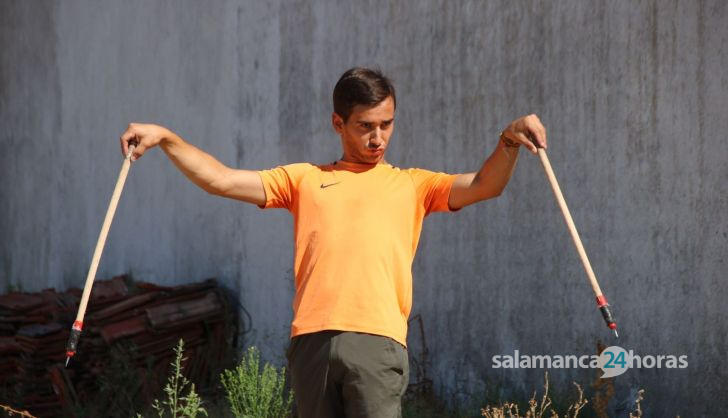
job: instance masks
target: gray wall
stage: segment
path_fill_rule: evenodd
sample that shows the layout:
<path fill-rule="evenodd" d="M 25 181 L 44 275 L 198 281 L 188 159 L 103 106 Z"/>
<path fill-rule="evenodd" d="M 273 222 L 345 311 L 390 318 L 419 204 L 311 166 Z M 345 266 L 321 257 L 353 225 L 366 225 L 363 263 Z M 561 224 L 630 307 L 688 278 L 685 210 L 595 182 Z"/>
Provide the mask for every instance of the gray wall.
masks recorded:
<path fill-rule="evenodd" d="M 550 158 L 603 288 L 613 304 L 623 337 L 615 343 L 602 323 L 581 266 L 537 158 L 523 153 L 515 176 L 503 196 L 452 215 L 437 214 L 427 219 L 414 269 L 414 312 L 423 316 L 430 357 L 430 373 L 442 395 L 462 404 L 488 397 L 528 395 L 541 385 L 542 370 L 492 370 L 491 357 L 498 354 L 594 354 L 598 340 L 646 355 L 688 355 L 688 369 L 633 369 L 614 380 L 616 395 L 610 409 L 616 414 L 637 388 L 645 388 L 647 416 L 716 416 L 728 406 L 725 315 L 728 226 L 728 148 L 724 139 L 728 128 L 728 12 L 724 1 L 561 1 L 557 2 L 357 1 L 346 6 L 323 1 L 100 1 L 3 1 L 0 7 L 0 286 L 28 290 L 81 286 L 121 162 L 117 140 L 129 121 L 152 121 L 166 125 L 227 164 L 254 169 L 299 161 L 328 162 L 340 157 L 338 139 L 329 126 L 330 93 L 339 74 L 353 65 L 380 66 L 398 87 L 398 122 L 389 158 L 394 164 L 458 172 L 476 170 L 497 142 L 497 133 L 514 117 L 535 111 L 550 131 Z M 157 149 L 133 166 L 107 243 L 98 278 L 130 271 L 137 278 L 172 284 L 216 276 L 238 294 L 254 320 L 249 342 L 259 345 L 270 359 L 282 362 L 292 311 L 292 232 L 290 215 L 209 196 L 192 186 Z M 571 379 L 589 386 L 596 371 L 551 370 L 552 385 L 570 393 Z M 411 354 L 421 352 L 419 330 L 410 329 Z"/>

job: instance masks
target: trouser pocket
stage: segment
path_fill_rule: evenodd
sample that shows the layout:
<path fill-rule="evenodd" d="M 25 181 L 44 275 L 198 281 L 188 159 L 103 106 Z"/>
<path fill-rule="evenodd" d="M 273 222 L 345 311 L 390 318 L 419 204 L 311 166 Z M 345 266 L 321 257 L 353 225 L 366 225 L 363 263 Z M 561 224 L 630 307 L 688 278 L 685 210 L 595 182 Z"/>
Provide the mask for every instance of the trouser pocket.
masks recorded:
<path fill-rule="evenodd" d="M 409 363 L 408 352 L 406 348 L 398 342 L 389 338 L 390 342 L 395 354 L 396 358 L 396 365 L 395 371 L 402 376 L 402 385 L 400 389 L 401 396 L 405 392 L 409 382 Z"/>

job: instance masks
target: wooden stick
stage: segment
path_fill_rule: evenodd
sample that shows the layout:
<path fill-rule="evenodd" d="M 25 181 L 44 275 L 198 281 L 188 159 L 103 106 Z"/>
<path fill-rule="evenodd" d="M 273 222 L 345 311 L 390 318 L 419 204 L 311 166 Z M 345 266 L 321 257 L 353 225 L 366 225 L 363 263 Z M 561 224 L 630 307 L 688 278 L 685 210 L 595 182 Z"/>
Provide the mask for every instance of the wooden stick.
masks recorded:
<path fill-rule="evenodd" d="M 597 305 L 608 327 L 613 330 L 617 337 L 616 323 L 613 318 L 606 298 L 603 294 L 601 290 L 586 253 L 568 208 L 547 156 L 546 152 L 543 148 L 537 147 L 538 153 L 550 184 L 552 188 L 559 206 L 572 238 L 596 298 Z"/>
<path fill-rule="evenodd" d="M 560 188 L 552 168 L 545 150 L 542 148 L 538 148 L 538 154 L 543 165 L 547 177 L 555 195 L 556 199 L 568 228 L 593 290 L 596 296 L 603 295 L 586 253 Z"/>
<path fill-rule="evenodd" d="M 95 277 L 108 234 L 129 170 L 131 163 L 131 159 L 135 146 L 131 145 L 124 159 L 118 179 L 113 192 L 97 242 L 87 276 L 76 319 L 73 325 L 67 348 L 67 357 L 66 366 L 68 361 L 75 353 L 78 340 L 83 325 L 83 321 Z"/>

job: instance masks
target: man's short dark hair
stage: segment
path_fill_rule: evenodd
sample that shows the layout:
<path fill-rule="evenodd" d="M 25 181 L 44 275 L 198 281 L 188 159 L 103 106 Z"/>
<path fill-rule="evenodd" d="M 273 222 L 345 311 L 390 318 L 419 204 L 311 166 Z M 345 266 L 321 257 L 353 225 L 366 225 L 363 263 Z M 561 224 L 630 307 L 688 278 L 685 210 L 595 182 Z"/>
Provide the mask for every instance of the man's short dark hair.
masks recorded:
<path fill-rule="evenodd" d="M 356 105 L 375 105 L 383 101 L 388 97 L 392 97 L 396 109 L 396 99 L 394 87 L 389 79 L 383 75 L 382 71 L 359 67 L 355 67 L 345 72 L 337 82 L 333 92 L 333 98 L 334 112 L 338 114 L 346 122 L 352 111 Z"/>

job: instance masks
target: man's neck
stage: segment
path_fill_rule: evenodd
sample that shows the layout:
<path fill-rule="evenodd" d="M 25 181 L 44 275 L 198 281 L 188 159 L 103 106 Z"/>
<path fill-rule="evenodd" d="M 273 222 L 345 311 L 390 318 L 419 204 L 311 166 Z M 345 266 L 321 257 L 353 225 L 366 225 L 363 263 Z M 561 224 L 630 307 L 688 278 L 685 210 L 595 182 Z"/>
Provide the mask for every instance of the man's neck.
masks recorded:
<path fill-rule="evenodd" d="M 342 156 L 339 161 L 343 162 L 344 163 L 356 164 L 367 165 L 389 165 L 389 163 L 383 158 L 377 162 L 376 163 L 372 163 L 357 161 L 350 160 L 348 159 L 344 156 Z"/>

